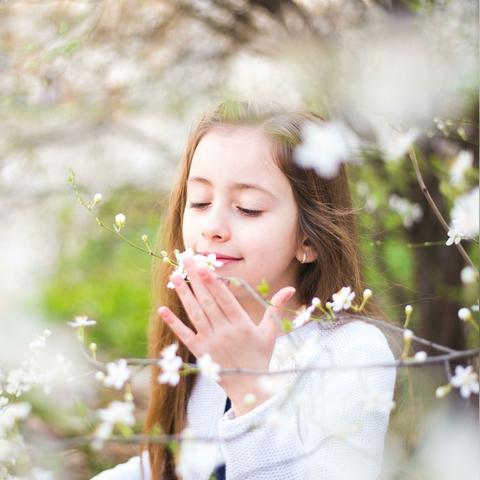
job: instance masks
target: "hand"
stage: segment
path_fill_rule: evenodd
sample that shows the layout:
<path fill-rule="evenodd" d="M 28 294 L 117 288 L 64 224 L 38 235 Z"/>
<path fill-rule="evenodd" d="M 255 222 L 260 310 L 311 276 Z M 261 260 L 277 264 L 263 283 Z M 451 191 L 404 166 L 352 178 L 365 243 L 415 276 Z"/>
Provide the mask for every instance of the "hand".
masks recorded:
<path fill-rule="evenodd" d="M 167 307 L 160 307 L 159 313 L 166 323 L 197 359 L 208 352 L 214 361 L 223 368 L 241 368 L 267 372 L 276 338 L 282 331 L 275 318 L 295 292 L 295 288 L 287 287 L 280 289 L 272 298 L 272 306 L 267 309 L 260 323 L 256 325 L 243 308 L 226 285 L 220 280 L 216 274 L 203 266 L 196 266 L 193 260 L 185 258 L 184 265 L 191 283 L 192 291 L 180 275 L 172 275 L 171 280 L 190 319 L 196 330 L 195 332 L 187 326 Z M 257 387 L 257 376 L 251 375 L 225 374 L 220 377 L 219 383 L 230 398 L 236 415 L 240 415 L 250 410 L 254 405 L 245 405 L 243 401 L 245 394 L 252 393 L 257 397 L 256 405 L 270 397 Z"/>

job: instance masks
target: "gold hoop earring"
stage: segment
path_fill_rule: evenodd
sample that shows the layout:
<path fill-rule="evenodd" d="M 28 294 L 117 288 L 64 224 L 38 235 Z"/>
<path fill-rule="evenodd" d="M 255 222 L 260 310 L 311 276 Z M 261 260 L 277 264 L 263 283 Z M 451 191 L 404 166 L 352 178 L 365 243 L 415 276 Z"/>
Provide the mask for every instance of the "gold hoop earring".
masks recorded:
<path fill-rule="evenodd" d="M 306 254 L 304 251 L 303 257 L 301 262 L 302 264 L 305 263 L 306 259 Z"/>

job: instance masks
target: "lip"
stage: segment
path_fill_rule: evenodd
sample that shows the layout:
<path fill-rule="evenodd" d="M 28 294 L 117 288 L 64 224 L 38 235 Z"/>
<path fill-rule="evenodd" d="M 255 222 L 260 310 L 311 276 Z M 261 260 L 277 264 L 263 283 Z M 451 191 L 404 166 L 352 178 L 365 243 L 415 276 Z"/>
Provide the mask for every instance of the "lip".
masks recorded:
<path fill-rule="evenodd" d="M 216 255 L 216 259 L 222 261 L 237 261 L 242 260 L 242 258 L 234 257 L 224 254 L 222 254 L 214 252 L 198 252 L 202 255 L 207 256 L 212 253 Z"/>
<path fill-rule="evenodd" d="M 225 264 L 235 263 L 240 261 L 243 259 L 236 259 L 222 258 L 218 258 L 216 259 L 220 261 L 224 264 L 221 266 L 227 265 Z"/>

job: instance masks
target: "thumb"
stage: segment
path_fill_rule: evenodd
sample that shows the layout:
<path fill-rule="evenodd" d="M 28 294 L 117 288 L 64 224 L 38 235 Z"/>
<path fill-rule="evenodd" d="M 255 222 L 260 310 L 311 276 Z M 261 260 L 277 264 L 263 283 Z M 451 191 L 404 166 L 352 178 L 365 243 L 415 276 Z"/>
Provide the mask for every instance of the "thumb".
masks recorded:
<path fill-rule="evenodd" d="M 262 320 L 259 326 L 268 338 L 275 338 L 281 334 L 282 330 L 280 321 L 282 317 L 282 310 L 297 290 L 293 287 L 289 286 L 281 289 L 273 296 L 271 300 L 272 306 L 268 307 Z"/>

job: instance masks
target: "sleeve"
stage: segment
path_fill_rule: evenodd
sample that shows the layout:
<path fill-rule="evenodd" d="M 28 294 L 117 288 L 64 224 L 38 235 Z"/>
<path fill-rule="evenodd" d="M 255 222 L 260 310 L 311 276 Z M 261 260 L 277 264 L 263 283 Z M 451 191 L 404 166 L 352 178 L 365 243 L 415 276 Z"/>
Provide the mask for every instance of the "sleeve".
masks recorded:
<path fill-rule="evenodd" d="M 232 409 L 220 419 L 219 426 L 222 453 L 226 463 L 226 480 L 269 480 L 273 477 L 277 480 L 374 480 L 381 471 L 385 434 L 387 429 L 392 402 L 396 372 L 394 367 L 357 369 L 359 365 L 392 364 L 395 359 L 383 334 L 375 327 L 359 321 L 362 325 L 349 325 L 342 327 L 329 344 L 318 350 L 307 360 L 310 366 L 332 364 L 340 368 L 323 371 L 303 373 L 294 381 L 292 390 L 279 393 L 246 414 L 235 419 Z M 356 368 L 345 368 L 352 365 Z"/>
<path fill-rule="evenodd" d="M 94 476 L 91 480 L 151 480 L 150 468 L 148 452 L 146 451 L 140 456 L 136 456 L 131 458 L 126 462 L 118 465 L 111 469 L 106 470 Z"/>

